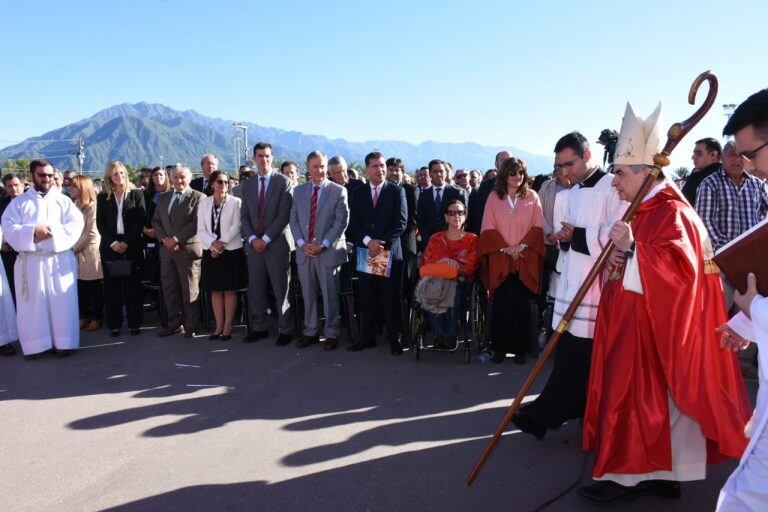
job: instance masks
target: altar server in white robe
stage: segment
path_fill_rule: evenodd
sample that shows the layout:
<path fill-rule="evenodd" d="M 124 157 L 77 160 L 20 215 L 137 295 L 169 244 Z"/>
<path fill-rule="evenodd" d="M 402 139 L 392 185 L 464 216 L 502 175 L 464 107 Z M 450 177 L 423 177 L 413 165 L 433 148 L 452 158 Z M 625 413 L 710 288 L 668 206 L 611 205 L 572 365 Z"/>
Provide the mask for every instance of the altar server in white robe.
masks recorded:
<path fill-rule="evenodd" d="M 13 201 L 7 208 L 2 217 L 2 227 L 6 241 L 19 253 L 14 269 L 17 304 L 17 324 L 21 346 L 26 357 L 32 358 L 53 348 L 61 355 L 68 355 L 79 346 L 79 325 L 76 281 L 77 277 L 77 265 L 72 248 L 79 238 L 84 227 L 84 219 L 76 205 L 53 184 L 54 170 L 51 164 L 45 160 L 37 159 L 30 162 L 30 173 L 34 186 Z"/>
<path fill-rule="evenodd" d="M 556 195 L 553 217 L 560 253 L 557 267 L 560 274 L 557 279 L 552 324 L 552 329 L 557 329 L 566 310 L 607 243 L 611 226 L 622 217 L 629 203 L 621 200 L 612 185 L 613 175 L 604 171 L 591 162 L 591 153 L 587 139 L 578 132 L 572 132 L 560 138 L 555 147 L 555 168 L 574 186 Z M 595 323 L 602 284 L 597 280 L 590 288 L 563 334 L 555 352 L 553 369 L 543 390 L 535 400 L 523 405 L 511 421 L 522 431 L 541 439 L 548 429 L 558 428 L 567 420 L 581 418 L 584 414 Z"/>
<path fill-rule="evenodd" d="M 16 314 L 14 305 L 9 287 L 9 283 L 3 265 L 0 265 L 0 355 L 6 356 L 10 356 L 14 355 L 16 351 L 11 343 L 18 340 L 18 335 L 16 323 Z M 0 239 L 2 239 L 2 230 L 0 226 Z"/>
<path fill-rule="evenodd" d="M 759 387 L 754 414 L 745 429 L 745 433 L 750 439 L 738 466 L 729 478 L 722 490 L 718 501 L 717 512 L 743 512 L 764 510 L 768 509 L 768 379 L 765 372 L 768 367 L 768 298 L 757 294 L 754 275 L 750 274 L 748 291 L 742 295 L 737 291 L 734 296 L 735 302 L 742 310 L 724 326 L 721 345 L 736 350 L 746 348 L 752 340 L 761 348 L 758 352 L 759 362 Z"/>
<path fill-rule="evenodd" d="M 759 348 L 759 387 L 755 411 L 745 430 L 750 441 L 737 468 L 730 477 L 721 491 L 717 508 L 718 512 L 768 511 L 768 377 L 768 298 L 758 294 L 754 275 L 749 275 L 747 292 L 742 295 L 737 291 L 734 295 L 734 301 L 741 311 L 728 322 L 728 328 L 723 328 L 722 345 L 735 350 L 746 348 L 750 341 L 756 342 Z M 734 136 L 738 151 L 745 160 L 745 170 L 763 180 L 768 179 L 768 89 L 764 89 L 752 95 L 736 109 L 723 130 L 724 136 Z M 764 265 L 765 259 L 759 259 L 760 263 Z"/>

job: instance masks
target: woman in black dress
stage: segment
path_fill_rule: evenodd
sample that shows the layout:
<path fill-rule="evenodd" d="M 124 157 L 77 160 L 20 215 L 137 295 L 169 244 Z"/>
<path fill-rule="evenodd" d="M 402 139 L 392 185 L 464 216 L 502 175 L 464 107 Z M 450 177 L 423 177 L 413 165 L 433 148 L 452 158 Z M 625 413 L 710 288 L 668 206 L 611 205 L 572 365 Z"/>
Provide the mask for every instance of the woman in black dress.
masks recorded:
<path fill-rule="evenodd" d="M 246 286 L 245 259 L 241 234 L 240 212 L 241 200 L 228 193 L 229 179 L 225 171 L 212 171 L 209 180 L 209 185 L 213 190 L 214 194 L 201 200 L 198 207 L 198 233 L 203 249 L 201 276 L 201 289 L 210 293 L 216 326 L 210 340 L 220 339 L 224 341 L 231 339 L 232 325 L 237 304 L 237 290 Z"/>

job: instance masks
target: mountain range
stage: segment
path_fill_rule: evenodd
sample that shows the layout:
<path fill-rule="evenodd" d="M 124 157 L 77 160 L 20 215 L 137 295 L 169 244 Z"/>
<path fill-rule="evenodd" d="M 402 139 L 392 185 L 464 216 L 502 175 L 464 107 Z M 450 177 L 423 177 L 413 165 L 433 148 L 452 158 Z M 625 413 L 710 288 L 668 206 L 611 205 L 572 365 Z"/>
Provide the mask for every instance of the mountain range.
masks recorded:
<path fill-rule="evenodd" d="M 58 168 L 77 168 L 76 145 L 75 139 L 83 137 L 85 154 L 84 171 L 101 172 L 108 161 L 118 159 L 131 164 L 156 165 L 180 162 L 188 163 L 193 171 L 199 168 L 198 161 L 203 154 L 213 153 L 220 157 L 220 168 L 232 170 L 236 164 L 233 121 L 205 116 L 193 110 L 179 111 L 163 105 L 142 102 L 134 104 L 125 103 L 104 109 L 88 118 L 28 139 L 0 150 L 0 161 L 7 159 L 46 157 Z M 407 170 L 411 171 L 426 164 L 430 159 L 439 158 L 451 162 L 455 168 L 466 167 L 483 171 L 493 166 L 494 156 L 502 147 L 486 146 L 471 142 L 459 143 L 446 143 L 427 141 L 417 145 L 406 142 L 380 140 L 356 142 L 262 126 L 248 122 L 243 122 L 248 128 L 249 145 L 261 140 L 271 142 L 276 159 L 302 161 L 312 150 L 321 150 L 330 156 L 341 155 L 351 162 L 362 162 L 366 154 L 375 149 L 388 156 L 397 156 L 405 162 Z M 532 154 L 518 148 L 508 147 L 510 151 L 528 164 L 530 175 L 550 171 L 552 164 L 552 157 Z"/>

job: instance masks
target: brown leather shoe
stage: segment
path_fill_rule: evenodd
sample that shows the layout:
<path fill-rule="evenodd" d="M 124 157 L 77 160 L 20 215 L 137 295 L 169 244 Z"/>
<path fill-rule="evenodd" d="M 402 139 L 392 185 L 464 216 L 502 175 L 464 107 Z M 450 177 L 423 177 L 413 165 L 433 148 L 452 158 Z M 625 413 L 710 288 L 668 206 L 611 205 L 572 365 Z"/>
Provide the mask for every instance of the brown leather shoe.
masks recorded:
<path fill-rule="evenodd" d="M 311 336 L 305 335 L 294 343 L 297 348 L 304 348 L 319 342 L 319 336 Z"/>
<path fill-rule="evenodd" d="M 84 329 L 85 332 L 92 332 L 98 330 L 101 326 L 101 321 L 99 320 L 91 320 Z"/>
<path fill-rule="evenodd" d="M 173 324 L 175 325 L 170 325 L 164 329 L 161 330 L 157 333 L 158 337 L 166 337 L 181 332 L 181 324 Z"/>
<path fill-rule="evenodd" d="M 89 324 L 89 320 L 86 318 L 81 318 L 79 321 L 80 329 L 83 330 Z"/>
<path fill-rule="evenodd" d="M 323 346 L 325 350 L 333 350 L 337 348 L 338 346 L 338 342 L 337 338 L 326 338 L 326 339 Z"/>

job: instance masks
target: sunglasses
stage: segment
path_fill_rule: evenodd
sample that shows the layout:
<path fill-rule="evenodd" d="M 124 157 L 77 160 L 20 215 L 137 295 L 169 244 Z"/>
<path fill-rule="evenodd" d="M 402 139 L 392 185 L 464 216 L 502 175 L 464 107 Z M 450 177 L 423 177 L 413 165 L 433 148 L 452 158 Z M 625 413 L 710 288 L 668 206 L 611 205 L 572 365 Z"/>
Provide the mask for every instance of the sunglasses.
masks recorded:
<path fill-rule="evenodd" d="M 750 161 L 754 159 L 759 151 L 768 146 L 768 141 L 757 148 L 751 151 L 740 152 L 740 156 L 743 158 Z"/>
<path fill-rule="evenodd" d="M 466 212 L 462 210 L 447 210 L 446 213 L 449 217 L 461 216 L 465 216 Z"/>
<path fill-rule="evenodd" d="M 228 180 L 224 180 L 218 179 L 214 181 L 219 184 L 228 184 L 229 182 Z"/>

